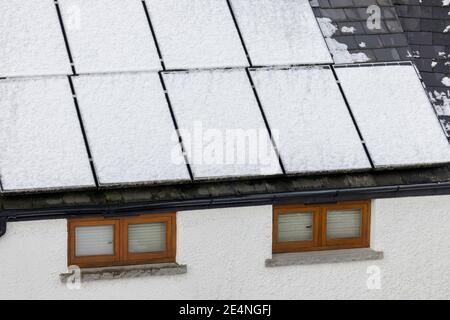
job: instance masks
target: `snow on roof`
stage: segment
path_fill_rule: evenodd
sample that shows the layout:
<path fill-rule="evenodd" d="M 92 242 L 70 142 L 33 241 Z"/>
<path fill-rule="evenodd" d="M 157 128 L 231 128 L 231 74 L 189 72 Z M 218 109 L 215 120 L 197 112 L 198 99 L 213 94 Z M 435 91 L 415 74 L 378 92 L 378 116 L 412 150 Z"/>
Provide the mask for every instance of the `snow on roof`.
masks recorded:
<path fill-rule="evenodd" d="M 19 80 L 0 80 L 0 108 L 1 112 L 0 123 L 0 167 L 3 190 L 9 191 L 74 187 L 91 187 L 95 185 L 75 108 L 69 83 L 66 77 Z"/>
<path fill-rule="evenodd" d="M 317 20 L 324 36 L 329 49 L 335 63 L 349 63 L 366 62 L 371 60 L 365 53 L 361 52 L 351 53 L 348 49 L 348 45 L 340 42 L 333 38 L 334 35 L 338 29 L 332 22 L 332 20 L 328 18 L 320 17 L 322 18 L 317 18 Z M 349 32 L 354 34 L 354 26 L 352 30 L 349 27 L 343 26 L 341 29 L 341 33 L 346 33 L 349 29 L 353 31 Z M 364 47 L 365 43 L 361 43 L 360 47 Z"/>
<path fill-rule="evenodd" d="M 279 65 L 300 64 L 331 63 L 332 59 L 321 34 L 320 30 L 309 3 L 307 0 L 230 0 L 252 61 L 254 65 Z"/>
<path fill-rule="evenodd" d="M 38 1 L 0 1 L 0 77 L 13 76 L 54 75 L 68 74 L 71 72 L 70 65 L 54 4 L 53 0 L 42 0 Z"/>
<path fill-rule="evenodd" d="M 159 58 L 142 5 L 141 0 L 58 0 L 77 72 L 83 73 L 157 70 L 161 69 Z"/>
<path fill-rule="evenodd" d="M 367 169 L 371 167 L 356 129 L 351 118 L 332 72 L 329 68 L 315 67 L 317 68 L 300 68 L 287 70 L 265 69 L 257 69 L 251 72 L 266 116 L 273 132 L 279 131 L 279 144 L 280 154 L 287 171 L 291 173 Z"/>
<path fill-rule="evenodd" d="M 233 71 L 219 71 L 211 71 L 176 73 L 165 73 L 164 77 L 173 109 L 180 128 L 180 132 L 183 137 L 195 177 L 200 178 L 248 176 L 277 174 L 281 173 L 278 159 L 274 151 L 259 108 L 245 71 L 241 70 Z M 246 148 L 247 141 L 251 141 L 250 147 Z"/>
<path fill-rule="evenodd" d="M 86 129 L 87 137 L 92 153 L 97 175 L 101 185 L 115 184 L 124 184 L 148 182 L 158 182 L 170 180 L 189 180 L 189 176 L 159 77 L 157 73 L 137 73 L 135 74 L 126 74 L 74 77 L 74 84 L 80 109 Z"/>
<path fill-rule="evenodd" d="M 422 85 L 413 66 L 407 65 L 375 66 L 336 68 L 337 74 L 350 105 L 374 163 L 377 168 L 406 166 L 450 162 L 450 147 L 441 127 L 432 108 Z"/>
<path fill-rule="evenodd" d="M 146 0 L 151 18 L 163 56 L 166 67 L 172 69 L 182 69 L 248 66 L 247 59 L 229 9 L 226 0 Z"/>
<path fill-rule="evenodd" d="M 14 191 L 88 187 L 199 180 L 332 171 L 370 169 L 370 164 L 348 108 L 355 109 L 356 118 L 377 167 L 450 162 L 444 134 L 436 128 L 430 103 L 422 93 L 419 80 L 410 67 L 388 66 L 376 68 L 374 80 L 364 73 L 364 68 L 337 68 L 348 93 L 350 106 L 346 105 L 330 68 L 299 68 L 300 64 L 333 64 L 332 60 L 308 0 L 85 0 L 35 1 L 1 1 L 0 8 L 0 166 L 2 191 Z M 19 76 L 43 76 L 39 78 L 12 79 Z M 63 74 L 70 77 L 54 77 Z"/>

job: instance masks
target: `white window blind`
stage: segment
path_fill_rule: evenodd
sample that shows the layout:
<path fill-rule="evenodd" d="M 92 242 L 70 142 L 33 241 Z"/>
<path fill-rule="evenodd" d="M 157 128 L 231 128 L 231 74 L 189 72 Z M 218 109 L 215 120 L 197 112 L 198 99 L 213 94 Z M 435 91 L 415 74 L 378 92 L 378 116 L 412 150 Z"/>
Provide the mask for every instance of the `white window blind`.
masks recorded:
<path fill-rule="evenodd" d="M 360 227 L 361 227 L 361 209 L 351 209 L 349 210 L 331 210 L 327 212 L 327 238 L 332 239 L 353 238 L 360 237 L 361 233 Z"/>
<path fill-rule="evenodd" d="M 166 250 L 166 222 L 157 222 L 159 223 L 137 224 L 132 224 L 128 225 L 128 251 L 131 253 L 158 252 Z"/>
<path fill-rule="evenodd" d="M 108 255 L 114 255 L 114 225 L 106 225 L 104 226 L 98 226 L 76 227 L 76 256 L 85 256 Z"/>
<path fill-rule="evenodd" d="M 278 241 L 282 242 L 285 241 L 307 241 L 313 239 L 313 212 L 306 212 L 304 213 L 300 213 L 280 214 L 278 217 Z"/>

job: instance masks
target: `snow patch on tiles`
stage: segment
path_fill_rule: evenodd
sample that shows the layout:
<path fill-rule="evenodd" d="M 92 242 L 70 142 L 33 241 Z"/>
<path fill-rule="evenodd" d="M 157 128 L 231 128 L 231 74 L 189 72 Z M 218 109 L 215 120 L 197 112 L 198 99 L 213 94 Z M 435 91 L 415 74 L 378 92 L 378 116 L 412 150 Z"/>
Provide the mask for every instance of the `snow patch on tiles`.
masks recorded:
<path fill-rule="evenodd" d="M 437 113 L 440 116 L 450 116 L 450 89 L 446 92 L 443 91 L 439 92 L 436 90 L 432 92 L 430 90 L 429 94 L 430 98 L 434 105 Z"/>
<path fill-rule="evenodd" d="M 323 35 L 325 38 L 329 38 L 333 36 L 338 29 L 336 25 L 333 24 L 331 19 L 329 18 L 317 18 L 320 28 L 322 31 Z"/>
<path fill-rule="evenodd" d="M 170 69 L 182 69 L 248 66 L 247 59 L 229 9 L 226 0 L 146 0 L 147 5 L 166 66 Z"/>
<path fill-rule="evenodd" d="M 327 38 L 326 40 L 329 48 L 334 60 L 336 64 L 343 63 L 360 63 L 370 61 L 370 59 L 366 54 L 361 52 L 359 53 L 350 53 L 346 44 L 341 43 L 336 40 L 331 38 Z"/>
<path fill-rule="evenodd" d="M 366 67 L 340 68 L 335 68 L 363 137 L 376 167 L 396 167 L 422 165 L 450 162 L 450 147 L 415 70 L 412 66 L 364 66 Z"/>
<path fill-rule="evenodd" d="M 311 6 L 307 0 L 249 0 L 245 1 L 239 0 L 231 0 L 232 6 L 249 53 L 254 65 L 275 65 L 298 64 L 331 63 L 332 61 L 319 28 L 315 19 Z"/>
<path fill-rule="evenodd" d="M 81 111 L 100 184 L 129 184 L 175 180 L 189 180 L 189 176 L 168 106 L 159 77 L 158 73 L 138 73 L 131 74 L 88 76 L 75 77 L 74 82 L 79 106 Z"/>
<path fill-rule="evenodd" d="M 450 77 L 444 77 L 441 82 L 442 82 L 443 85 L 446 86 L 450 87 Z"/>
<path fill-rule="evenodd" d="M 322 68 L 299 68 L 288 70 L 275 70 L 265 69 L 251 72 L 264 110 L 272 130 L 280 132 L 278 147 L 286 169 L 290 173 L 337 171 L 347 171 L 372 168 L 365 152 L 363 146 L 331 70 Z"/>
<path fill-rule="evenodd" d="M 41 0 L 37 1 L 0 1 L 0 77 L 71 74 L 71 70 L 70 65 L 57 15 L 56 7 L 52 0 Z"/>
<path fill-rule="evenodd" d="M 354 33 L 355 31 L 355 27 L 350 27 L 344 26 L 341 28 L 341 32 L 346 33 Z"/>
<path fill-rule="evenodd" d="M 165 73 L 164 77 L 172 105 L 195 177 L 199 179 L 269 175 L 281 173 L 278 159 L 272 145 L 247 75 L 244 70 L 224 71 L 217 70 L 179 73 Z"/>
<path fill-rule="evenodd" d="M 442 0 L 443 6 L 449 6 L 450 4 L 450 0 Z"/>
<path fill-rule="evenodd" d="M 161 70 L 161 66 L 150 28 L 146 19 L 144 8 L 140 0 L 59 0 L 60 5 L 75 65 L 78 73 Z"/>
<path fill-rule="evenodd" d="M 347 44 L 341 43 L 334 39 L 332 37 L 338 29 L 332 22 L 331 18 L 317 18 L 321 30 L 324 36 L 329 49 L 333 57 L 334 63 L 358 63 L 367 62 L 371 60 L 366 54 L 362 52 L 358 53 L 349 53 Z"/>
<path fill-rule="evenodd" d="M 54 78 L 0 81 L 0 109 L 2 113 L 0 120 L 0 167 L 3 187 L 6 191 L 70 188 L 95 186 L 71 91 L 67 78 L 63 77 Z"/>

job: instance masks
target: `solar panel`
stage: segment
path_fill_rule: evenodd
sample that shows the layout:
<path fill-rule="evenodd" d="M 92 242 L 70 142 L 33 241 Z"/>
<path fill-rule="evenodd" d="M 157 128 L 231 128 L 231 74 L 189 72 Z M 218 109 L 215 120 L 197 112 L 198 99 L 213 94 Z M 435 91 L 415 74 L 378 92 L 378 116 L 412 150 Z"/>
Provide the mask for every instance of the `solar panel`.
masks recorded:
<path fill-rule="evenodd" d="M 307 0 L 231 0 L 233 10 L 235 14 L 246 45 L 250 55 L 253 65 L 313 64 L 322 63 L 332 63 L 332 60 L 309 3 Z"/>
<path fill-rule="evenodd" d="M 0 1 L 0 19 L 1 23 L 0 32 L 0 77 L 67 74 L 71 72 L 69 60 L 67 55 L 54 1 L 50 0 L 42 0 L 38 1 Z"/>
<path fill-rule="evenodd" d="M 227 71 L 218 70 L 214 71 L 180 72 L 163 73 L 171 102 L 194 174 L 195 178 L 200 179 L 247 176 L 269 175 L 281 173 L 278 159 L 272 145 L 256 100 L 245 71 L 241 70 Z"/>
<path fill-rule="evenodd" d="M 156 37 L 160 46 L 166 67 L 170 69 L 181 69 L 248 66 L 247 59 L 229 9 L 226 0 L 146 0 L 153 25 L 155 29 Z"/>
<path fill-rule="evenodd" d="M 101 185 L 157 182 L 172 180 L 189 180 L 189 176 L 175 129 L 158 73 L 134 73 L 132 74 L 100 75 L 91 75 L 74 77 L 74 83 L 81 112 L 99 181 Z"/>
<path fill-rule="evenodd" d="M 329 68 L 311 67 L 304 68 L 280 69 L 263 68 L 251 71 L 252 77 L 272 132 L 278 132 L 279 138 L 277 144 L 287 172 L 293 173 L 369 169 L 371 166 L 333 74 Z"/>
<path fill-rule="evenodd" d="M 69 187 L 86 187 L 95 185 L 80 127 L 69 83 L 66 77 L 52 77 L 47 79 L 8 80 L 0 81 L 0 109 L 2 113 L 0 124 L 0 166 L 3 190 L 8 191 L 39 189 L 49 189 Z"/>
<path fill-rule="evenodd" d="M 149 25 L 147 21 L 143 5 L 140 0 L 59 0 L 65 27 L 77 72 L 82 73 L 159 70 L 161 66 Z"/>
<path fill-rule="evenodd" d="M 376 168 L 411 166 L 450 162 L 450 147 L 416 72 L 412 65 L 389 65 L 382 66 L 340 67 L 335 69 L 356 120 Z"/>

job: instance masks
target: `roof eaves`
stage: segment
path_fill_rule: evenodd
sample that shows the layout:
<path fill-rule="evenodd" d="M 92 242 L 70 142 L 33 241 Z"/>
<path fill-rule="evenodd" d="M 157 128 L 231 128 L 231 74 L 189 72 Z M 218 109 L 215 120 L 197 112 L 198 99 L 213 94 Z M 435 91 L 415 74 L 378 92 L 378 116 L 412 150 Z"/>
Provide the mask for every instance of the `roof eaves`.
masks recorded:
<path fill-rule="evenodd" d="M 179 185 L 155 186 L 109 190 L 66 192 L 49 194 L 13 195 L 0 195 L 0 217 L 6 217 L 11 220 L 22 220 L 52 218 L 61 218 L 74 215 L 101 214 L 107 215 L 116 214 L 124 215 L 142 212 L 203 209 L 221 207 L 260 205 L 293 202 L 310 203 L 392 197 L 417 196 L 436 194 L 450 194 L 450 165 L 437 167 L 384 171 L 373 171 L 369 173 L 335 174 L 316 176 L 290 177 L 282 177 L 230 182 L 208 182 Z"/>

